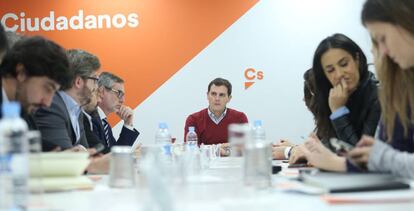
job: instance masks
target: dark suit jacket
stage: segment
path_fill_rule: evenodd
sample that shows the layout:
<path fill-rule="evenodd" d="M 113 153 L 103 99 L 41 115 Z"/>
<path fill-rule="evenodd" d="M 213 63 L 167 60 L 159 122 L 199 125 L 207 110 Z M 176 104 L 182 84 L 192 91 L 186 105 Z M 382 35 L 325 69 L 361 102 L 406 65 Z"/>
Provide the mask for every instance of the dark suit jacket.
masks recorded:
<path fill-rule="evenodd" d="M 109 131 L 109 146 L 105 138 L 104 128 L 102 124 L 102 120 L 101 120 L 97 111 L 96 111 L 91 114 L 92 117 L 93 129 L 94 134 L 102 141 L 106 148 L 105 147 L 104 153 L 106 153 L 110 152 L 110 148 L 115 145 L 119 146 L 120 145 L 132 146 L 134 142 L 139 135 L 139 133 L 134 127 L 134 130 L 131 130 L 125 127 L 122 128 L 120 135 L 117 141 L 112 134 L 112 127 Z"/>
<path fill-rule="evenodd" d="M 100 139 L 93 131 L 93 129 L 91 129 L 91 126 L 93 127 L 94 126 L 93 124 L 91 125 L 91 123 L 86 115 L 82 112 L 84 124 L 85 133 L 88 144 L 90 147 L 94 147 L 99 144 L 104 144 L 105 141 Z"/>
<path fill-rule="evenodd" d="M 42 134 L 42 139 L 43 151 L 49 151 L 53 149 L 58 146 L 63 150 L 74 147 L 73 146 L 77 144 L 76 135 L 71 123 L 69 113 L 63 100 L 58 91 L 53 98 L 52 103 L 50 108 L 42 108 L 37 111 L 34 116 L 35 122 Z M 80 115 L 79 119 L 80 135 L 79 144 L 83 145 L 84 147 L 88 148 L 88 144 L 86 138 L 83 123 L 83 115 Z"/>

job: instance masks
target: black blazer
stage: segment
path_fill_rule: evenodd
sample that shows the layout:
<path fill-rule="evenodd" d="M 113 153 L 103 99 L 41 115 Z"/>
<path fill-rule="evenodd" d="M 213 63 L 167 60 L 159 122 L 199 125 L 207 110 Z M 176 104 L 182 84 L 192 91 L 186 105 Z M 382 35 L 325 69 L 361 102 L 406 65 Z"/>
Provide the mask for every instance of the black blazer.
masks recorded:
<path fill-rule="evenodd" d="M 104 128 L 102 124 L 102 120 L 101 120 L 97 111 L 96 111 L 91 114 L 92 118 L 93 130 L 93 132 L 102 142 L 105 146 L 104 154 L 110 152 L 110 148 L 115 145 L 121 145 L 132 146 L 136 139 L 139 135 L 140 134 L 135 128 L 131 130 L 125 127 L 122 128 L 120 135 L 117 141 L 116 139 L 115 139 L 112 132 L 112 128 L 110 128 L 109 133 L 109 140 L 108 142 L 105 138 Z"/>
<path fill-rule="evenodd" d="M 94 130 L 90 128 L 94 126 L 95 125 L 91 124 L 91 123 L 86 115 L 82 112 L 84 124 L 85 133 L 88 144 L 90 147 L 94 147 L 98 144 L 104 144 L 104 141 L 99 138 L 93 131 Z"/>

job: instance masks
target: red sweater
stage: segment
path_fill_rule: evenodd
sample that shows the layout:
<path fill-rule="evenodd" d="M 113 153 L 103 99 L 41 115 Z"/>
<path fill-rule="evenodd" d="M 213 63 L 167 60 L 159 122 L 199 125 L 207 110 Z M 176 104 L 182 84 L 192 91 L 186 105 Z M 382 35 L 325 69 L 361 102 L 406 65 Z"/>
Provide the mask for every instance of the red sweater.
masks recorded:
<path fill-rule="evenodd" d="M 184 138 L 188 131 L 188 127 L 193 126 L 195 127 L 195 131 L 198 136 L 198 143 L 211 144 L 228 143 L 228 125 L 234 123 L 248 123 L 248 119 L 244 113 L 228 108 L 227 107 L 227 112 L 223 119 L 217 124 L 213 122 L 208 114 L 207 108 L 192 114 L 186 119 Z"/>

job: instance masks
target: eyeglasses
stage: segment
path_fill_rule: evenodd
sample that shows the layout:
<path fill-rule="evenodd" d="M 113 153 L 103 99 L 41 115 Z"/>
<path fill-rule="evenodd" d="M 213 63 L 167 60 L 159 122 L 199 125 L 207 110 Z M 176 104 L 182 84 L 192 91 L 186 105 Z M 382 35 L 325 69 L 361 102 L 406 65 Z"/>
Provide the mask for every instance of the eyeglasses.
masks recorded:
<path fill-rule="evenodd" d="M 84 77 L 87 79 L 93 80 L 95 84 L 97 84 L 99 79 L 99 78 L 91 76 Z"/>
<path fill-rule="evenodd" d="M 125 95 L 125 93 L 123 91 L 114 89 L 113 88 L 105 87 L 106 89 L 113 92 L 117 95 L 118 99 L 122 99 Z"/>

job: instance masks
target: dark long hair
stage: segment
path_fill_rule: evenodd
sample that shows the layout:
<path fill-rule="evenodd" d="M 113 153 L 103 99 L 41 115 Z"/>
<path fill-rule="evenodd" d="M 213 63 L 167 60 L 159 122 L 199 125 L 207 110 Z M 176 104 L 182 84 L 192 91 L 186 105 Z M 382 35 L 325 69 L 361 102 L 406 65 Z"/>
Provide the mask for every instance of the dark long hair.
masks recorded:
<path fill-rule="evenodd" d="M 398 116 L 404 128 L 405 135 L 407 135 L 409 124 L 414 125 L 414 67 L 410 67 L 409 70 L 404 70 L 390 58 L 387 55 L 382 61 L 376 62 L 382 64 L 378 67 L 376 67 L 378 77 L 381 83 L 381 91 L 379 92 L 379 96 L 382 112 L 382 120 L 385 125 L 388 137 L 392 138 L 392 131 L 394 130 L 395 120 Z M 414 37 L 414 0 L 367 0 L 364 5 L 361 16 L 361 21 L 365 27 L 367 23 L 380 22 L 387 23 L 399 26 L 406 30 Z M 378 48 L 378 44 L 374 39 L 373 42 L 374 47 Z"/>
<path fill-rule="evenodd" d="M 315 99 L 315 81 L 312 69 L 308 69 L 304 74 L 303 76 L 304 82 L 304 100 L 305 104 L 308 109 L 312 114 L 314 118 L 315 123 L 316 123 L 317 109 L 318 104 L 316 100 Z M 317 132 L 315 127 L 314 132 L 316 131 Z"/>
<path fill-rule="evenodd" d="M 329 117 L 331 113 L 329 106 L 328 100 L 329 96 L 329 92 L 332 87 L 324 72 L 321 61 L 321 57 L 329 50 L 334 48 L 343 50 L 349 53 L 359 64 L 360 81 L 361 81 L 368 77 L 368 69 L 367 60 L 365 55 L 360 47 L 356 43 L 346 36 L 342 34 L 335 34 L 328 37 L 321 41 L 316 50 L 314 54 L 313 61 L 313 65 L 312 69 L 315 80 L 316 89 L 315 92 L 315 100 L 318 104 L 315 114 L 316 127 L 319 138 L 327 138 L 336 137 L 336 134 Z"/>

